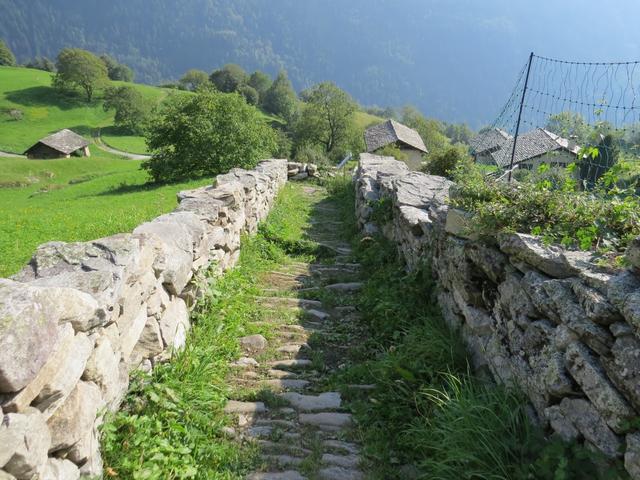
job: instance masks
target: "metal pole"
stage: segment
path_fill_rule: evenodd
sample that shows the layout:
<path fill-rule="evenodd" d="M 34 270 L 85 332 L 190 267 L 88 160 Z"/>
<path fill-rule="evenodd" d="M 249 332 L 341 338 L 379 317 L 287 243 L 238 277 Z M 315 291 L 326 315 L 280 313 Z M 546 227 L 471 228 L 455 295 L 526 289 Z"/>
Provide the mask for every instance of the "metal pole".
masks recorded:
<path fill-rule="evenodd" d="M 516 145 L 519 134 L 520 127 L 525 98 L 527 90 L 531 67 L 534 56 L 532 51 L 529 58 L 527 70 L 523 92 L 521 99 L 518 116 L 514 139 L 513 146 L 509 168 L 508 175 L 508 182 L 511 182 L 512 172 L 516 149 Z"/>

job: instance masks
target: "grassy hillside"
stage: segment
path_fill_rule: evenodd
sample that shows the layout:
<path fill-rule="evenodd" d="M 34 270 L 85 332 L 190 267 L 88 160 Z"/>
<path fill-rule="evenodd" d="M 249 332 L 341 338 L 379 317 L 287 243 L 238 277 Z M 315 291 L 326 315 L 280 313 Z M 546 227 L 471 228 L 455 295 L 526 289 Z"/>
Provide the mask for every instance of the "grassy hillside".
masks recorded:
<path fill-rule="evenodd" d="M 30 160 L 7 158 L 0 158 L 0 278 L 15 273 L 27 262 L 38 245 L 48 241 L 84 241 L 131 230 L 140 223 L 173 209 L 176 204 L 176 193 L 181 190 L 192 188 L 210 183 L 207 179 L 172 185 L 159 186 L 145 185 L 147 174 L 139 169 L 140 162 L 121 159 L 98 150 L 90 159 L 80 158 L 53 160 Z"/>
<path fill-rule="evenodd" d="M 355 120 L 356 126 L 360 129 L 365 129 L 370 126 L 376 124 L 383 122 L 388 119 L 382 118 L 368 113 L 363 111 L 357 111 L 355 115 Z"/>
<path fill-rule="evenodd" d="M 9 67 L 0 67 L 0 150 L 21 153 L 42 137 L 63 128 L 69 128 L 82 135 L 90 137 L 94 129 L 113 126 L 114 111 L 104 112 L 100 97 L 88 104 L 80 95 L 73 97 L 62 95 L 51 87 L 51 74 L 39 70 Z M 107 128 L 108 138 L 105 139 L 110 146 L 124 150 L 132 149 L 135 153 L 144 153 L 147 149 L 142 138 L 123 135 L 116 129 Z M 137 84 L 129 84 L 138 90 L 148 99 L 153 102 L 160 102 L 175 91 Z M 19 110 L 22 114 L 22 120 L 13 120 L 9 114 L 10 110 Z"/>

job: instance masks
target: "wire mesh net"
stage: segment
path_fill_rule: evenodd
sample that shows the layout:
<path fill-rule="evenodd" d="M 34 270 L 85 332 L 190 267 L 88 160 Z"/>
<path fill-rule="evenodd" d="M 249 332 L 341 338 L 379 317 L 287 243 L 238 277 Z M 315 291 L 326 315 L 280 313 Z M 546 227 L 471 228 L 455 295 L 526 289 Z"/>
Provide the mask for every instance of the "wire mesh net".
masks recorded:
<path fill-rule="evenodd" d="M 573 62 L 532 55 L 519 74 L 513 91 L 492 126 L 483 130 L 474 142 L 472 149 L 477 161 L 494 168 L 496 176 L 507 179 L 529 170 L 538 169 L 544 164 L 546 168 L 566 168 L 588 189 L 615 166 L 624 161 L 628 183 L 635 182 L 640 171 L 640 98 L 640 62 Z"/>

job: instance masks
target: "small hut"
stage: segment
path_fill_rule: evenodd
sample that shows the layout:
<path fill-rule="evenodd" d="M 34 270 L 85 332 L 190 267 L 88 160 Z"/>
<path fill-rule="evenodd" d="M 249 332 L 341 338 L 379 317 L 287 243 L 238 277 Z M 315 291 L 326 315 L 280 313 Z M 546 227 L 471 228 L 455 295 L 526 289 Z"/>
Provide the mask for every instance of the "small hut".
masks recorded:
<path fill-rule="evenodd" d="M 407 157 L 406 163 L 412 168 L 417 169 L 422 165 L 422 155 L 429 153 L 421 137 L 418 132 L 402 124 L 391 119 L 381 124 L 370 127 L 365 132 L 365 142 L 368 153 L 374 153 L 383 148 L 389 145 L 393 145 L 399 148 Z"/>
<path fill-rule="evenodd" d="M 40 140 L 34 145 L 23 153 L 30 159 L 45 159 L 68 158 L 72 155 L 90 157 L 89 143 L 91 143 L 83 137 L 66 128 L 58 132 Z"/>

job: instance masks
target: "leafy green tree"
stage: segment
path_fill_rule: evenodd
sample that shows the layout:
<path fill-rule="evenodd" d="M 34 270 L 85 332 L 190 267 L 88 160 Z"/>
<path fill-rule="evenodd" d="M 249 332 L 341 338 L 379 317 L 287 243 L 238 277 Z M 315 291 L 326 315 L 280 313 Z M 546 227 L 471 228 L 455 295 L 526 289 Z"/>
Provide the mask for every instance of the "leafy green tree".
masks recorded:
<path fill-rule="evenodd" d="M 592 129 L 586 122 L 581 114 L 568 111 L 566 111 L 550 116 L 545 128 L 550 131 L 565 138 L 574 137 L 579 145 L 583 145 L 587 144 L 592 133 Z"/>
<path fill-rule="evenodd" d="M 415 107 L 407 106 L 402 109 L 402 123 L 416 130 L 422 138 L 429 153 L 433 155 L 442 152 L 449 147 L 451 142 L 445 133 L 445 127 L 439 120 L 424 117 Z"/>
<path fill-rule="evenodd" d="M 354 122 L 354 114 L 358 106 L 349 95 L 331 82 L 323 82 L 302 92 L 301 97 L 305 103 L 295 126 L 295 139 L 297 145 L 309 144 L 322 146 L 326 154 L 330 156 L 345 146 L 350 136 L 350 128 Z"/>
<path fill-rule="evenodd" d="M 275 80 L 266 92 L 262 104 L 263 107 L 267 112 L 281 117 L 288 121 L 292 118 L 297 108 L 297 96 L 285 71 L 283 70 L 278 75 Z"/>
<path fill-rule="evenodd" d="M 272 85 L 273 81 L 270 76 L 265 73 L 261 71 L 255 71 L 250 77 L 248 81 L 248 85 L 255 89 L 258 92 L 261 102 L 264 97 L 268 89 Z"/>
<path fill-rule="evenodd" d="M 108 74 L 109 79 L 116 81 L 132 82 L 134 78 L 134 74 L 133 70 L 126 65 L 120 63 L 111 57 L 105 54 L 99 56 L 107 68 Z"/>
<path fill-rule="evenodd" d="M 445 135 L 450 139 L 453 144 L 460 143 L 468 145 L 473 137 L 474 133 L 469 127 L 466 123 L 461 123 L 457 124 L 447 124 L 445 128 Z"/>
<path fill-rule="evenodd" d="M 171 181 L 219 174 L 235 167 L 253 168 L 261 158 L 269 158 L 276 149 L 276 135 L 256 108 L 247 104 L 239 94 L 224 94 L 217 92 L 203 91 L 193 96 L 176 96 L 166 103 L 157 118 L 153 120 L 146 134 L 147 144 L 153 154 L 151 159 L 144 162 L 143 166 L 155 181 Z"/>
<path fill-rule="evenodd" d="M 13 53 L 8 46 L 4 41 L 5 40 L 0 39 L 0 66 L 16 66 L 16 59 Z"/>
<path fill-rule="evenodd" d="M 55 72 L 56 66 L 55 68 L 55 63 L 48 58 L 44 57 L 37 56 L 26 64 L 25 67 L 30 68 L 36 69 L 49 72 Z"/>
<path fill-rule="evenodd" d="M 115 110 L 115 125 L 126 129 L 132 133 L 139 134 L 143 133 L 147 125 L 150 118 L 152 109 L 149 103 L 139 91 L 132 87 L 128 86 L 122 86 L 118 87 L 109 87 L 105 90 L 103 107 L 105 111 Z"/>
<path fill-rule="evenodd" d="M 186 90 L 195 91 L 204 86 L 209 85 L 209 75 L 205 72 L 201 70 L 195 69 L 189 69 L 183 76 L 179 81 L 179 82 Z"/>
<path fill-rule="evenodd" d="M 247 83 L 248 79 L 248 76 L 244 69 L 238 65 L 234 64 L 227 64 L 221 69 L 215 71 L 210 75 L 210 80 L 217 89 L 221 92 L 229 93 L 238 91 L 241 86 Z"/>
<path fill-rule="evenodd" d="M 108 83 L 108 73 L 107 68 L 103 61 L 91 53 L 81 49 L 76 49 L 66 48 L 59 53 L 56 64 L 57 72 L 53 80 L 54 87 L 61 89 L 72 87 L 77 87 L 82 89 L 86 95 L 88 102 L 91 102 L 96 89 L 100 88 Z"/>
<path fill-rule="evenodd" d="M 248 85 L 242 85 L 238 91 L 245 99 L 248 104 L 253 105 L 258 105 L 259 101 L 259 94 L 257 90 L 252 87 Z"/>

